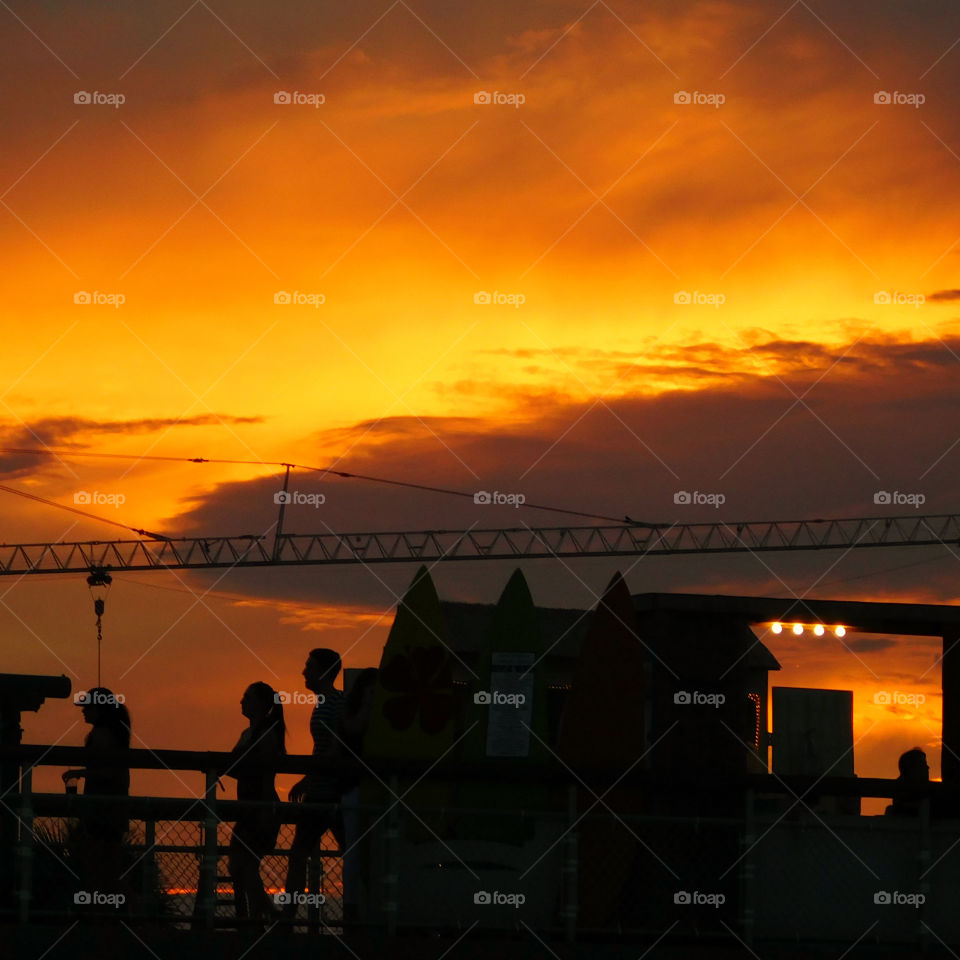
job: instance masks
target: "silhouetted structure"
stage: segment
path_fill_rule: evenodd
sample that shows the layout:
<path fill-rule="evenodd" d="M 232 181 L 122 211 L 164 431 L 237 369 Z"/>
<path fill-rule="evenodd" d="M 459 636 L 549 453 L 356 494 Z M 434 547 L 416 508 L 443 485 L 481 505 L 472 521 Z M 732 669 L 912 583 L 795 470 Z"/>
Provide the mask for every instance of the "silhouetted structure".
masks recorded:
<path fill-rule="evenodd" d="M 65 676 L 10 674 L 0 674 L 0 747 L 18 747 L 22 738 L 21 713 L 25 711 L 37 712 L 47 698 L 64 699 L 71 694 L 71 681 Z M 15 859 L 14 849 L 17 839 L 17 819 L 15 811 L 7 804 L 0 804 L 0 904 L 12 905 L 15 879 L 14 872 Z M 17 760 L 5 759 L 0 764 L 0 796 L 6 797 L 18 791 L 20 776 L 20 764 Z"/>
<path fill-rule="evenodd" d="M 345 759 L 358 761 L 363 759 L 363 741 L 367 729 L 378 672 L 377 668 L 372 667 L 357 671 L 347 692 L 338 730 L 339 756 Z M 358 813 L 360 773 L 346 777 L 341 783 L 343 822 L 343 867 L 342 874 L 344 919 L 356 920 L 360 863 Z"/>
<path fill-rule="evenodd" d="M 717 815 L 723 802 L 708 786 L 711 779 L 743 773 L 761 773 L 767 770 L 768 671 L 781 669 L 776 659 L 751 629 L 750 620 L 744 616 L 720 617 L 699 607 L 697 597 L 665 594 L 635 596 L 639 637 L 644 649 L 645 675 L 636 687 L 645 691 L 647 716 L 645 743 L 662 742 L 644 758 L 641 769 L 682 780 L 699 779 L 706 788 L 700 800 L 693 794 L 663 800 L 671 809 Z M 537 607 L 544 649 L 549 651 L 538 668 L 545 672 L 551 743 L 555 743 L 565 700 L 593 611 Z M 443 601 L 441 605 L 456 657 L 454 661 L 455 682 L 466 695 L 479 648 L 493 620 L 494 605 Z M 717 707 L 694 703 L 695 694 L 724 699 Z M 675 702 L 681 694 L 689 694 L 691 702 Z"/>

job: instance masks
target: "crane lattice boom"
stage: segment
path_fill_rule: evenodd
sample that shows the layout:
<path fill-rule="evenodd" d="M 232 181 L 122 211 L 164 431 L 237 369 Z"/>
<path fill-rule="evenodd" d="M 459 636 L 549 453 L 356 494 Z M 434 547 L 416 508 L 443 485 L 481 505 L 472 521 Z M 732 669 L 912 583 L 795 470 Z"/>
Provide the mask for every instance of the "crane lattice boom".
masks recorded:
<path fill-rule="evenodd" d="M 909 516 L 819 520 L 610 525 L 386 532 L 283 534 L 276 536 L 241 536 L 13 544 L 0 544 L 0 575 L 88 572 L 92 567 L 121 571 L 299 565 L 359 564 L 469 560 L 500 560 L 816 550 L 873 547 L 956 545 L 960 542 L 960 515 Z"/>

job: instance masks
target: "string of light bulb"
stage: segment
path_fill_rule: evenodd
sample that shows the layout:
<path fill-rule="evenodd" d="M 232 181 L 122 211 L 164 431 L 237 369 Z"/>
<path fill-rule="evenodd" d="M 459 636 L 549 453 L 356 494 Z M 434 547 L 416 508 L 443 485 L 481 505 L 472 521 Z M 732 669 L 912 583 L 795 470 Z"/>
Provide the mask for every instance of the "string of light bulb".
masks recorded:
<path fill-rule="evenodd" d="M 807 624 L 794 622 L 790 628 L 795 635 L 799 636 L 803 634 L 805 630 L 811 629 L 816 636 L 823 636 L 828 628 L 823 624 L 819 623 L 815 624 Z M 830 628 L 838 639 L 844 637 L 847 631 L 845 626 L 841 625 L 836 625 Z M 780 622 L 774 622 L 771 626 L 771 631 L 775 634 L 781 634 L 785 628 L 784 624 Z"/>

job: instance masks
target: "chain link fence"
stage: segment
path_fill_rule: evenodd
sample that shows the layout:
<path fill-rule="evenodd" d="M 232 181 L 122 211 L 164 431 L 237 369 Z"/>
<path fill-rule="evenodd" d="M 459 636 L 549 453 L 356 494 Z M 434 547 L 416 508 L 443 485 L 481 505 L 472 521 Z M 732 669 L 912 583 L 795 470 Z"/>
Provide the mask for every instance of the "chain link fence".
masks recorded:
<path fill-rule="evenodd" d="M 204 867 L 205 825 L 202 820 L 135 820 L 131 820 L 115 870 L 121 880 L 112 883 L 110 890 L 124 895 L 124 905 L 139 915 L 153 916 L 170 923 L 193 923 L 199 911 L 198 898 Z M 63 817 L 36 816 L 33 821 L 33 853 L 31 865 L 31 914 L 38 917 L 69 913 L 87 906 L 86 896 L 95 893 L 86 889 L 97 865 L 90 862 L 98 853 L 87 850 L 77 821 Z M 308 864 L 308 890 L 324 895 L 318 906 L 297 905 L 296 918 L 330 927 L 343 919 L 342 859 L 333 835 L 327 832 Z M 220 926 L 235 917 L 234 891 L 229 869 L 228 849 L 234 824 L 222 821 L 217 826 L 214 918 Z M 260 871 L 267 894 L 272 897 L 284 891 L 289 852 L 296 831 L 293 823 L 282 823 L 274 850 L 263 858 Z"/>

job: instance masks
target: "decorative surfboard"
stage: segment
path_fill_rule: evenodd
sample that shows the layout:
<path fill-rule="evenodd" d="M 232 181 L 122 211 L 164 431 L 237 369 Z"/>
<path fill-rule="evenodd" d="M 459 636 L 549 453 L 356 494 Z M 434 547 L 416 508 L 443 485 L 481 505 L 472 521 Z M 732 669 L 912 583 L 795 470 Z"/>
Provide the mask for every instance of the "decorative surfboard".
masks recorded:
<path fill-rule="evenodd" d="M 642 769 L 645 740 L 644 650 L 637 631 L 636 614 L 632 599 L 620 572 L 615 573 L 596 608 L 577 663 L 561 721 L 557 750 L 561 758 L 576 772 L 611 771 L 616 777 L 628 770 L 638 772 Z M 629 874 L 637 842 L 631 831 L 616 819 L 599 820 L 592 817 L 641 812 L 641 793 L 637 787 L 614 787 L 598 802 L 589 790 L 579 790 L 579 812 L 592 811 L 579 825 L 580 884 L 578 894 L 579 922 L 586 927 L 602 927 L 612 920 Z"/>
<path fill-rule="evenodd" d="M 509 579 L 496 607 L 491 630 L 478 657 L 476 685 L 466 705 L 466 732 L 460 744 L 459 759 L 466 764 L 494 763 L 500 769 L 546 763 L 551 759 L 544 674 L 542 662 L 543 650 L 537 612 L 523 573 L 518 568 Z M 550 789 L 537 785 L 508 784 L 476 781 L 461 784 L 457 794 L 457 805 L 468 808 L 523 810 L 547 809 L 550 804 Z M 532 833 L 533 823 L 523 824 L 517 816 L 462 818 L 457 835 L 520 844 Z"/>
<path fill-rule="evenodd" d="M 364 758 L 429 762 L 448 757 L 455 738 L 455 703 L 450 657 L 440 603 L 434 584 L 426 567 L 421 567 L 398 607 L 382 656 L 363 748 Z M 448 807 L 452 798 L 452 786 L 435 782 L 421 782 L 403 797 L 407 806 Z M 361 792 L 362 802 L 385 798 L 386 792 L 381 785 L 368 781 Z M 424 829 L 413 816 L 405 818 L 414 834 Z"/>
<path fill-rule="evenodd" d="M 456 745 L 459 760 L 498 768 L 488 781 L 418 783 L 392 812 L 406 826 L 397 832 L 389 818 L 371 830 L 364 857 L 372 881 L 360 906 L 363 918 L 396 926 L 434 923 L 439 906 L 448 925 L 516 928 L 515 908 L 476 900 L 479 891 L 508 891 L 525 896 L 524 918 L 535 926 L 553 922 L 562 867 L 564 822 L 535 816 L 517 817 L 513 811 L 542 811 L 549 788 L 493 780 L 505 766 L 526 765 L 546 760 L 547 723 L 544 685 L 538 661 L 542 653 L 536 610 L 522 575 L 517 572 L 507 586 L 479 654 L 478 678 L 464 699 L 452 698 L 448 669 L 428 685 L 437 702 L 424 695 L 429 731 L 412 729 L 409 705 L 395 702 L 410 682 L 415 656 L 409 653 L 410 665 L 391 671 L 391 657 L 409 650 L 428 648 L 444 636 L 435 594 L 417 580 L 401 604 L 383 656 L 383 690 L 376 690 L 368 744 L 370 756 L 435 758 L 468 729 L 470 733 Z M 404 808 L 412 800 L 414 806 L 443 808 L 441 816 L 417 810 L 423 824 Z M 490 694 L 490 703 L 474 702 L 473 692 Z M 490 810 L 487 816 L 458 812 L 463 808 Z M 469 713 L 467 728 L 458 724 Z M 387 796 L 382 788 L 376 803 Z"/>

